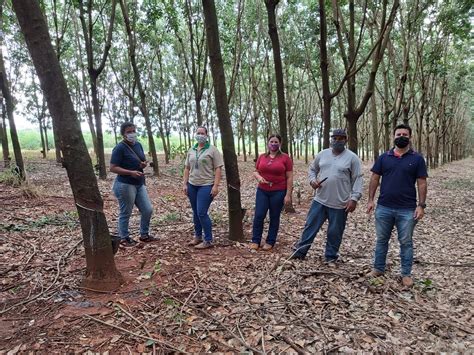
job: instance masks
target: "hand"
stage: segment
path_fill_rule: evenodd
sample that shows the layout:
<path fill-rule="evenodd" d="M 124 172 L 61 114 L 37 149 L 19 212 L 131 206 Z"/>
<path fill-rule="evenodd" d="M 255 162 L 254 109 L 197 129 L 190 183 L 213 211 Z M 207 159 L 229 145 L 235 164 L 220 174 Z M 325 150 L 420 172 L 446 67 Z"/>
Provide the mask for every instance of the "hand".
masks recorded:
<path fill-rule="evenodd" d="M 187 188 L 187 183 L 183 183 L 182 189 L 183 193 L 187 196 L 187 190 L 188 186 Z"/>
<path fill-rule="evenodd" d="M 257 177 L 257 179 L 258 183 L 265 184 L 269 184 L 269 182 L 261 176 Z"/>
<path fill-rule="evenodd" d="M 367 214 L 369 214 L 373 211 L 375 206 L 374 201 L 368 201 L 367 208 Z"/>
<path fill-rule="evenodd" d="M 130 177 L 131 176 L 135 178 L 139 178 L 145 175 L 143 174 L 145 173 L 138 171 L 131 171 Z"/>
<path fill-rule="evenodd" d="M 142 161 L 144 162 L 140 162 L 140 167 L 143 169 L 147 167 L 148 163 L 148 161 Z"/>
<path fill-rule="evenodd" d="M 316 190 L 317 189 L 322 185 L 320 184 L 319 180 L 315 180 L 317 181 L 311 181 L 310 184 L 312 188 Z"/>
<path fill-rule="evenodd" d="M 286 206 L 290 206 L 292 203 L 292 196 L 290 195 L 285 195 L 284 200 L 284 205 Z"/>
<path fill-rule="evenodd" d="M 219 192 L 218 186 L 217 185 L 213 185 L 212 190 L 211 188 L 211 193 L 210 193 L 213 198 L 217 196 Z"/>
<path fill-rule="evenodd" d="M 420 206 L 418 206 L 415 211 L 414 214 L 414 219 L 417 220 L 421 220 L 423 218 L 425 213 L 423 208 Z"/>
<path fill-rule="evenodd" d="M 349 213 L 352 212 L 356 209 L 357 205 L 357 201 L 351 200 L 349 200 L 346 204 L 346 206 L 345 211 Z"/>

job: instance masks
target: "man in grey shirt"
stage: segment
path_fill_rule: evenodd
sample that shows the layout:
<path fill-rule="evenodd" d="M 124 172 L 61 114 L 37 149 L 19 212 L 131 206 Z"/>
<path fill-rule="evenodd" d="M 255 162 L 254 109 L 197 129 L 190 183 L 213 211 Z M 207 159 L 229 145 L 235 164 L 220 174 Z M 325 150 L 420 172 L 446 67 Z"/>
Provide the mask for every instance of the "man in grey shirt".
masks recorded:
<path fill-rule="evenodd" d="M 362 194 L 363 181 L 360 160 L 356 154 L 345 148 L 347 141 L 347 135 L 344 129 L 336 129 L 331 136 L 331 148 L 321 151 L 309 167 L 309 184 L 316 190 L 314 199 L 308 213 L 304 230 L 300 239 L 294 248 L 294 252 L 289 259 L 304 259 L 316 235 L 325 221 L 328 220 L 328 225 L 325 255 L 326 262 L 333 264 L 338 258 L 338 252 L 340 247 L 348 213 L 354 211 Z"/>

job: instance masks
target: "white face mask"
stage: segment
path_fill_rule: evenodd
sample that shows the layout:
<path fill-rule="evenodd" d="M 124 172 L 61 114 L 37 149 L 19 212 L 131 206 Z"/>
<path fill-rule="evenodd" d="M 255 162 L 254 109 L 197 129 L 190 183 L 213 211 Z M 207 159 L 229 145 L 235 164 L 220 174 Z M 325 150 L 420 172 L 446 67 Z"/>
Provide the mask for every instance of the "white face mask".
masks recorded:
<path fill-rule="evenodd" d="M 202 134 L 196 134 L 195 138 L 198 143 L 206 143 L 207 141 L 207 136 Z"/>
<path fill-rule="evenodd" d="M 137 134 L 135 133 L 129 133 L 125 135 L 125 139 L 129 142 L 131 143 L 135 143 L 137 139 Z"/>

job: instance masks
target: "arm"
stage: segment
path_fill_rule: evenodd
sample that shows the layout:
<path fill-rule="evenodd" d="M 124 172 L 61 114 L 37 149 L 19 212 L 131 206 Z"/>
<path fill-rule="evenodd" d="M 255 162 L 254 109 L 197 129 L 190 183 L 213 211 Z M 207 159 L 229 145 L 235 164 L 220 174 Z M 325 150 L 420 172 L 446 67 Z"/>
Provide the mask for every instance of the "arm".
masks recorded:
<path fill-rule="evenodd" d="M 319 182 L 317 179 L 317 177 L 320 171 L 319 163 L 320 159 L 320 154 L 318 154 L 314 160 L 310 165 L 308 171 L 308 179 L 311 186 L 315 189 L 319 188 L 320 186 Z"/>
<path fill-rule="evenodd" d="M 371 213 L 371 212 L 374 208 L 375 205 L 374 200 L 376 191 L 379 185 L 380 175 L 376 174 L 377 173 L 372 173 L 372 174 L 369 185 L 369 192 L 367 209 L 367 213 Z"/>
<path fill-rule="evenodd" d="M 144 173 L 139 171 L 133 170 L 128 170 L 123 168 L 116 164 L 110 164 L 110 171 L 119 175 L 126 175 L 131 176 L 136 178 L 140 177 L 144 175 Z"/>
<path fill-rule="evenodd" d="M 187 195 L 187 186 L 189 178 L 189 175 L 190 171 L 188 166 L 186 165 L 185 165 L 183 173 L 183 184 L 182 189 L 185 195 Z"/>
<path fill-rule="evenodd" d="M 418 196 L 418 200 L 419 204 L 423 204 L 426 203 L 427 191 L 427 181 L 426 177 L 422 177 L 417 179 Z M 424 208 L 418 205 L 415 211 L 414 218 L 414 219 L 419 220 L 423 218 L 424 214 Z"/>
<path fill-rule="evenodd" d="M 286 205 L 290 205 L 292 201 L 293 181 L 293 171 L 288 171 L 286 172 L 287 192 L 284 199 L 285 206 Z"/>
<path fill-rule="evenodd" d="M 262 184 L 268 183 L 259 173 L 258 168 L 261 157 L 261 154 L 257 159 L 255 166 L 255 170 L 254 174 L 253 174 L 256 179 L 258 183 L 264 183 Z"/>
<path fill-rule="evenodd" d="M 219 192 L 219 186 L 221 179 L 222 173 L 222 169 L 220 166 L 215 169 L 215 171 L 214 184 L 212 188 L 211 193 L 212 197 L 216 197 Z"/>
<path fill-rule="evenodd" d="M 351 193 L 350 198 L 346 205 L 346 212 L 353 212 L 357 206 L 357 203 L 360 199 L 362 195 L 363 189 L 363 178 L 360 160 L 356 157 L 354 157 L 351 162 L 351 181 L 352 189 Z"/>

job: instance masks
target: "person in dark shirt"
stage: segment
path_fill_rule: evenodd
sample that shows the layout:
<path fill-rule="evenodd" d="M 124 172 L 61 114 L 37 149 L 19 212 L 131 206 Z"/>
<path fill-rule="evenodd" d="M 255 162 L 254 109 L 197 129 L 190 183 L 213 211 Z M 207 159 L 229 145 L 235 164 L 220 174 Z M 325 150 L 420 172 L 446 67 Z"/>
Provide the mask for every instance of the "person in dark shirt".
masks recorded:
<path fill-rule="evenodd" d="M 412 130 L 408 125 L 400 124 L 394 130 L 394 141 L 395 147 L 378 158 L 371 169 L 372 175 L 369 186 L 369 192 L 367 212 L 371 213 L 375 206 L 374 201 L 375 194 L 379 184 L 380 177 L 382 177 L 380 193 L 375 214 L 376 235 L 377 237 L 374 260 L 374 266 L 369 276 L 376 277 L 383 275 L 385 271 L 387 253 L 392 230 L 396 225 L 400 250 L 402 284 L 409 288 L 414 284 L 411 276 L 413 260 L 413 244 L 412 239 L 414 228 L 417 222 L 423 218 L 426 206 L 427 186 L 427 169 L 424 157 L 410 148 L 410 141 Z M 416 191 L 415 182 L 418 188 L 418 205 Z"/>
<path fill-rule="evenodd" d="M 250 248 L 255 250 L 259 249 L 263 231 L 264 220 L 269 210 L 269 224 L 268 235 L 262 249 L 266 251 L 271 250 L 276 242 L 280 221 L 280 217 L 284 204 L 290 205 L 292 200 L 293 180 L 293 165 L 292 161 L 288 155 L 280 150 L 281 144 L 281 136 L 277 134 L 273 134 L 268 139 L 268 151 L 258 157 L 256 164 L 256 170 L 254 175 L 258 182 L 256 197 L 255 212 L 253 224 L 253 234 Z"/>
<path fill-rule="evenodd" d="M 113 185 L 113 191 L 119 203 L 120 212 L 118 222 L 118 233 L 121 240 L 121 245 L 126 246 L 132 246 L 138 243 L 130 237 L 129 230 L 129 221 L 134 204 L 138 207 L 141 215 L 140 228 L 140 241 L 145 242 L 149 242 L 159 240 L 149 234 L 149 226 L 153 210 L 151 202 L 149 198 L 145 184 L 145 178 L 143 169 L 147 166 L 147 163 L 142 145 L 137 141 L 136 126 L 130 122 L 126 122 L 121 125 L 120 130 L 123 140 L 113 149 L 110 164 L 110 171 L 117 174 L 116 178 Z"/>

